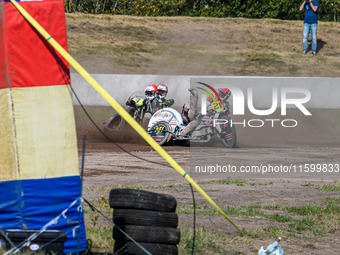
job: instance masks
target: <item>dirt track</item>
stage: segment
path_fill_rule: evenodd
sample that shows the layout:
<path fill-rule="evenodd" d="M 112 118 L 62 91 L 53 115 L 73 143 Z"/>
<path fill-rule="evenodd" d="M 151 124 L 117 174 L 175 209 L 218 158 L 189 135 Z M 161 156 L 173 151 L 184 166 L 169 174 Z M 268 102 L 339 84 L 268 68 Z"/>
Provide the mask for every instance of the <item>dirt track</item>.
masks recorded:
<path fill-rule="evenodd" d="M 292 173 L 274 174 L 226 173 L 219 174 L 195 173 L 195 166 L 222 164 L 234 166 L 239 170 L 241 166 L 264 165 L 282 165 L 287 166 L 294 165 L 298 166 L 306 164 L 339 164 L 340 152 L 339 128 L 335 129 L 336 125 L 327 130 L 323 127 L 322 135 L 310 135 L 304 126 L 305 135 L 297 130 L 295 136 L 284 135 L 280 136 L 274 130 L 267 130 L 262 136 L 255 130 L 244 128 L 238 128 L 238 148 L 232 149 L 227 149 L 220 146 L 216 147 L 164 146 L 165 150 L 191 175 L 196 182 L 202 182 L 201 186 L 220 207 L 253 205 L 270 206 L 299 206 L 322 203 L 323 199 L 340 197 L 338 191 L 321 191 L 315 188 L 325 184 L 334 184 L 334 180 L 339 180 L 339 173 L 331 174 Z M 157 192 L 173 194 L 176 198 L 179 205 L 190 205 L 192 202 L 190 190 L 185 181 L 174 169 L 143 161 L 135 156 L 158 162 L 165 163 L 163 159 L 135 135 L 133 131 L 126 133 L 110 133 L 110 137 L 114 140 L 120 142 L 119 144 L 126 152 L 109 142 L 92 128 L 83 124 L 78 129 L 78 135 L 87 130 L 87 142 L 85 162 L 84 196 L 88 199 L 98 198 L 104 190 L 108 190 L 112 187 L 131 186 L 141 186 L 146 189 Z M 286 254 L 340 254 L 339 240 L 340 232 L 337 226 L 332 226 L 326 235 L 308 240 L 301 240 L 286 238 L 281 242 Z M 238 236 L 233 226 L 220 215 L 197 215 L 197 226 L 215 232 L 222 232 L 229 236 Z M 232 218 L 238 226 L 248 231 L 255 231 L 266 226 L 279 226 L 286 223 L 280 223 L 254 217 L 246 217 L 234 216 Z M 254 254 L 249 245 L 244 244 L 226 243 L 226 247 L 237 254 L 241 251 L 247 254 Z M 232 184 L 228 185 L 221 185 L 215 182 L 221 180 L 246 180 L 247 185 L 240 186 Z M 180 226 L 192 227 L 192 215 L 180 215 Z M 196 201 L 198 205 L 207 205 L 205 199 L 196 192 Z M 272 239 L 254 240 L 259 245 L 267 245 L 273 241 Z M 206 181 L 216 181 L 209 184 Z M 263 144 L 258 143 L 262 138 Z M 313 129 L 309 130 L 314 133 Z"/>

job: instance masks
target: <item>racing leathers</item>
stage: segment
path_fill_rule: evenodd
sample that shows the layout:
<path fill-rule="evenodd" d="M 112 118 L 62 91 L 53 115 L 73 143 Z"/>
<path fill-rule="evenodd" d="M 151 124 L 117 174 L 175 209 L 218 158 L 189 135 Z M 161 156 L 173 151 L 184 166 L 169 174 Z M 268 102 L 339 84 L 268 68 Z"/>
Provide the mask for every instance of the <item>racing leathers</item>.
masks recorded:
<path fill-rule="evenodd" d="M 145 105 L 146 109 L 143 120 L 143 125 L 147 125 L 153 114 L 160 109 L 167 108 L 165 107 L 170 107 L 174 104 L 174 100 L 172 99 L 162 99 L 157 96 L 152 100 L 145 100 Z"/>

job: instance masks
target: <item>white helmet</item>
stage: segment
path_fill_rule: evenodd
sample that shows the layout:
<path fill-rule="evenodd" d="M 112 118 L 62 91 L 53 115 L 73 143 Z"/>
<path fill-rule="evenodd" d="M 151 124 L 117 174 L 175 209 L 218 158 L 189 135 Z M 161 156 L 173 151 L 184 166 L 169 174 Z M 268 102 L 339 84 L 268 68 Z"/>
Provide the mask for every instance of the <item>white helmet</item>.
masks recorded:
<path fill-rule="evenodd" d="M 145 89 L 145 97 L 150 100 L 153 100 L 155 97 L 158 90 L 156 85 L 152 84 L 153 85 L 148 85 Z"/>
<path fill-rule="evenodd" d="M 166 97 L 168 91 L 168 87 L 164 84 L 159 84 L 157 88 L 158 90 L 158 97 L 162 99 Z"/>

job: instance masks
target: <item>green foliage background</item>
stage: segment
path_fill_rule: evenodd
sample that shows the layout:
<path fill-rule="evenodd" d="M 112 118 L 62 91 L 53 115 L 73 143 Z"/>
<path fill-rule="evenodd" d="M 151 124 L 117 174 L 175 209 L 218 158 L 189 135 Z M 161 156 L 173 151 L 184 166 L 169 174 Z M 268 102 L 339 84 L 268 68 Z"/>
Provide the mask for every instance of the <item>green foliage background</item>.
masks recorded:
<path fill-rule="evenodd" d="M 305 13 L 298 10 L 303 0 L 213 0 L 123 0 L 65 0 L 65 11 L 68 13 L 79 12 L 83 13 L 100 14 L 104 13 L 109 14 L 134 15 L 137 16 L 192 16 L 215 17 L 234 17 L 257 18 L 270 18 L 288 20 L 302 20 Z M 339 21 L 340 17 L 340 0 L 319 0 L 319 20 L 326 21 Z"/>

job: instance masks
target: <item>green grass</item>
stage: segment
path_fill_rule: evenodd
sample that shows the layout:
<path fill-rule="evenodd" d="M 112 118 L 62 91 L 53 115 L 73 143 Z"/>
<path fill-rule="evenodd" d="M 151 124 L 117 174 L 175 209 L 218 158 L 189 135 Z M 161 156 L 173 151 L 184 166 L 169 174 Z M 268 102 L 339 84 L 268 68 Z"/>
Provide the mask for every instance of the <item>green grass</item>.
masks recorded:
<path fill-rule="evenodd" d="M 152 188 L 154 188 L 154 186 L 150 186 L 134 185 L 113 185 L 115 186 L 106 187 L 98 189 L 101 191 L 105 191 L 106 192 L 111 190 L 112 189 L 133 189 L 140 190 L 145 189 L 143 190 L 148 190 Z"/>
<path fill-rule="evenodd" d="M 233 185 L 233 184 L 237 186 L 244 186 L 248 184 L 252 186 L 262 186 L 273 185 L 273 183 L 272 181 L 264 182 L 250 182 L 243 180 L 230 180 L 223 179 L 219 180 L 207 181 L 202 181 L 198 182 L 198 184 L 207 185 L 213 184 L 226 185 Z"/>
<path fill-rule="evenodd" d="M 264 206 L 254 205 L 234 207 L 223 207 L 222 210 L 228 215 L 247 217 L 257 217 L 269 220 L 270 221 L 278 223 L 284 223 L 283 228 L 287 236 L 294 237 L 299 235 L 302 238 L 311 234 L 314 236 L 322 235 L 333 231 L 336 225 L 340 223 L 340 198 L 330 198 L 325 200 L 323 205 L 317 205 L 313 204 L 301 206 Z M 210 207 L 201 205 L 196 205 L 196 211 L 197 215 L 203 215 L 210 216 L 219 214 L 218 212 Z M 183 214 L 193 214 L 193 206 L 178 206 L 178 213 Z"/>
<path fill-rule="evenodd" d="M 107 218 L 105 218 L 97 211 L 92 210 L 87 203 L 84 203 L 84 216 L 86 220 L 86 233 L 87 239 L 90 239 L 92 243 L 92 247 L 91 251 L 95 251 L 108 252 L 112 253 L 113 247 L 114 242 L 112 238 L 112 232 L 113 228 L 112 215 L 113 209 L 109 207 L 108 198 L 102 195 L 100 197 L 92 200 L 90 202 L 93 206 L 103 214 Z"/>
<path fill-rule="evenodd" d="M 340 182 L 338 180 L 334 180 L 334 184 L 330 184 L 318 185 L 308 183 L 306 184 L 301 185 L 301 186 L 308 187 L 313 187 L 320 191 L 338 192 L 340 191 Z"/>
<path fill-rule="evenodd" d="M 112 189 L 130 189 L 143 190 L 162 189 L 167 189 L 182 190 L 189 189 L 189 185 L 180 185 L 182 184 L 177 185 L 173 184 L 156 185 L 122 185 L 118 184 L 113 186 L 101 188 L 98 189 L 99 191 L 108 192 Z"/>
<path fill-rule="evenodd" d="M 197 228 L 195 235 L 195 246 L 194 248 L 195 254 L 204 254 L 209 255 L 222 254 L 226 255 L 231 254 L 247 254 L 228 247 L 228 244 L 243 244 L 250 245 L 251 241 L 247 238 L 223 233 L 206 230 L 202 228 Z M 181 228 L 181 239 L 179 245 L 179 254 L 187 255 L 191 254 L 193 241 L 193 232 L 191 228 L 183 227 L 185 228 Z"/>
<path fill-rule="evenodd" d="M 338 198 L 326 198 L 322 201 L 325 203 L 334 204 L 339 204 L 340 206 L 340 197 L 336 197 Z"/>
<path fill-rule="evenodd" d="M 273 182 L 271 181 L 267 182 L 253 182 L 249 184 L 252 186 L 262 186 L 273 185 Z"/>
<path fill-rule="evenodd" d="M 261 53 L 257 51 L 253 51 L 253 52 L 248 53 L 248 55 L 247 55 L 250 61 L 254 62 L 258 62 L 263 64 L 264 63 L 283 63 L 277 59 L 279 59 L 281 58 L 279 55 L 275 54 L 271 54 Z"/>
<path fill-rule="evenodd" d="M 114 242 L 113 238 L 112 237 L 112 233 L 113 227 L 108 225 L 107 227 L 92 226 L 86 227 L 86 233 L 87 239 L 91 239 L 92 243 L 92 251 L 103 251 L 110 252 L 112 253 Z"/>
<path fill-rule="evenodd" d="M 211 181 L 207 181 L 203 182 L 203 181 L 197 183 L 200 184 L 212 184 L 229 185 L 234 184 L 238 186 L 243 186 L 247 184 L 249 182 L 242 180 L 225 180 L 221 179 L 223 180 Z"/>
<path fill-rule="evenodd" d="M 336 181 L 334 181 L 334 184 L 326 184 L 318 187 L 318 190 L 323 191 L 335 191 L 339 192 L 340 190 L 340 182 Z"/>
<path fill-rule="evenodd" d="M 274 239 L 278 237 L 282 237 L 284 236 L 284 232 L 280 227 L 274 226 L 266 226 L 261 229 L 257 229 L 252 231 L 244 231 L 245 234 L 250 238 L 254 239 L 258 239 L 269 238 Z"/>

